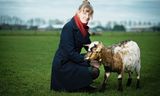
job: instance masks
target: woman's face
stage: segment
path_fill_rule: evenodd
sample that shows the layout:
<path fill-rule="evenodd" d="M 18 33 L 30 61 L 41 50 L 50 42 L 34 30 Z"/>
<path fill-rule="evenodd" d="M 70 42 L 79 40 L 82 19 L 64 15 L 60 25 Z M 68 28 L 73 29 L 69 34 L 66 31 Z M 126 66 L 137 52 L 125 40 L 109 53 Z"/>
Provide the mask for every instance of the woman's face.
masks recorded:
<path fill-rule="evenodd" d="M 80 10 L 79 9 L 78 14 L 80 19 L 82 23 L 88 23 L 89 21 L 92 16 L 92 15 L 88 8 L 85 8 Z"/>

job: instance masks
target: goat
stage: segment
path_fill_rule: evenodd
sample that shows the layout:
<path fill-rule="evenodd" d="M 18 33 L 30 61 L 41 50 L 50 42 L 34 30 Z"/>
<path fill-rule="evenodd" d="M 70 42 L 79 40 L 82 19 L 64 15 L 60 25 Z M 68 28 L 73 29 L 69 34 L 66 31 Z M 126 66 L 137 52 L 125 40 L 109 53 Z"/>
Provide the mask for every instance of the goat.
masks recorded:
<path fill-rule="evenodd" d="M 136 42 L 135 41 L 127 40 L 114 45 L 106 47 L 102 44 L 102 42 L 95 41 L 91 43 L 88 47 L 88 51 L 86 55 L 85 54 L 85 59 L 88 60 L 97 60 L 102 64 L 103 64 L 105 72 L 104 77 L 104 79 L 100 90 L 103 91 L 105 88 L 107 84 L 108 77 L 109 77 L 111 72 L 117 72 L 118 74 L 118 89 L 119 91 L 123 91 L 122 82 L 122 80 L 124 72 L 128 73 L 129 77 L 126 85 L 129 86 L 131 85 L 132 78 L 131 76 L 131 72 L 132 74 L 134 70 L 136 72 L 137 78 L 136 88 L 140 88 L 140 70 L 141 66 L 140 61 L 140 49 Z"/>

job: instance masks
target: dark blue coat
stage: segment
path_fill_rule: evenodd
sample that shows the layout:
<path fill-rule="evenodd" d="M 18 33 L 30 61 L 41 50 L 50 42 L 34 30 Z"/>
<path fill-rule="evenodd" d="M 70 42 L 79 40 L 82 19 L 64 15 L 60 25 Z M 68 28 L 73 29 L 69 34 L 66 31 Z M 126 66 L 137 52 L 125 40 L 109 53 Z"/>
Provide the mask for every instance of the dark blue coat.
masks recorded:
<path fill-rule="evenodd" d="M 70 91 L 72 90 L 81 88 L 89 85 L 92 83 L 92 79 L 91 74 L 88 69 L 89 65 L 90 66 L 87 61 L 84 61 L 84 55 L 81 55 L 80 53 L 82 48 L 84 44 L 88 44 L 91 42 L 89 38 L 89 32 L 85 38 L 82 35 L 75 22 L 73 18 L 66 24 L 64 26 L 61 33 L 60 42 L 58 50 L 57 50 L 53 60 L 52 66 L 51 83 L 51 89 L 60 90 L 66 90 Z"/>

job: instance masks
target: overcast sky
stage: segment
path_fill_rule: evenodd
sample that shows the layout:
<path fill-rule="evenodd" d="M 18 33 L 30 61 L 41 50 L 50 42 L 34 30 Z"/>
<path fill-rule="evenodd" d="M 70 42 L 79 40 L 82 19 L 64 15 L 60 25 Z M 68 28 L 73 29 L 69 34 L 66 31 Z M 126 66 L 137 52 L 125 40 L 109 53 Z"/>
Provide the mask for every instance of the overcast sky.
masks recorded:
<path fill-rule="evenodd" d="M 93 21 L 100 21 L 104 22 L 111 21 L 132 20 L 137 21 L 160 21 L 160 0 L 90 0 L 91 3 L 94 8 L 95 13 L 94 14 Z M 35 18 L 37 17 L 42 18 L 46 20 L 51 19 L 55 19 L 66 20 L 72 17 L 75 13 L 82 1 L 83 0 L 0 0 L 0 15 L 4 15 L 15 16 L 19 17 L 24 20 L 27 20 L 31 18 Z"/>

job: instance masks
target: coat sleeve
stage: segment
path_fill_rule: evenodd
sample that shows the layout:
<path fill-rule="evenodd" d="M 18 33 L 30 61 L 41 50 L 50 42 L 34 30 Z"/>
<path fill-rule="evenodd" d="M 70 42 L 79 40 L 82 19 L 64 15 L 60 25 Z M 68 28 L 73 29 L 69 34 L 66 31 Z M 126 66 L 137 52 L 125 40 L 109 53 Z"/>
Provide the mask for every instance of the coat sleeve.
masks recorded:
<path fill-rule="evenodd" d="M 85 44 L 90 44 L 91 42 L 90 38 L 88 37 L 87 43 Z M 87 52 L 88 50 L 88 46 L 84 46 L 86 45 L 82 46 L 84 47 Z"/>
<path fill-rule="evenodd" d="M 77 47 L 75 47 L 74 38 L 73 30 L 72 25 L 71 27 L 68 23 L 68 25 L 65 25 L 62 30 L 61 37 L 61 46 L 64 53 L 67 57 L 68 58 L 72 61 L 78 63 L 84 62 L 84 56 L 83 56 L 79 53 L 77 52 L 75 48 Z"/>

